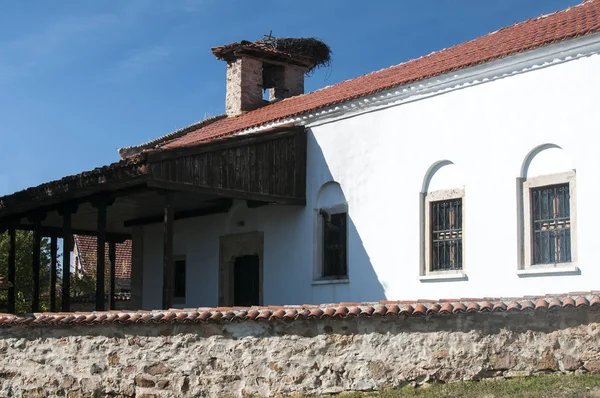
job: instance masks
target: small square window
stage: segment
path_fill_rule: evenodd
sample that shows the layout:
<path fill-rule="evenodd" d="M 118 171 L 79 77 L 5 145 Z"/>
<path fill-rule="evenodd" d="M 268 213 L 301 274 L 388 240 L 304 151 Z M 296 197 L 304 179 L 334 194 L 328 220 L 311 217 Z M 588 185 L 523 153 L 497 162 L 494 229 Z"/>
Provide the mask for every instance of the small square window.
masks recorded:
<path fill-rule="evenodd" d="M 448 200 L 438 201 L 430 203 L 430 215 L 431 225 L 430 229 L 431 233 L 430 237 L 431 241 L 430 248 L 430 272 L 441 271 L 462 270 L 462 241 L 463 237 L 462 216 L 462 198 Z"/>
<path fill-rule="evenodd" d="M 532 265 L 544 264 L 565 263 L 571 262 L 571 227 L 570 204 L 570 192 L 569 183 L 532 188 L 530 195 L 531 199 L 532 229 Z"/>
<path fill-rule="evenodd" d="M 174 260 L 174 272 L 173 293 L 173 297 L 180 303 L 185 301 L 186 293 L 186 259 Z"/>
<path fill-rule="evenodd" d="M 324 210 L 321 210 L 322 224 L 322 270 L 321 277 L 326 278 L 347 278 L 347 212 L 342 212 L 331 214 Z"/>

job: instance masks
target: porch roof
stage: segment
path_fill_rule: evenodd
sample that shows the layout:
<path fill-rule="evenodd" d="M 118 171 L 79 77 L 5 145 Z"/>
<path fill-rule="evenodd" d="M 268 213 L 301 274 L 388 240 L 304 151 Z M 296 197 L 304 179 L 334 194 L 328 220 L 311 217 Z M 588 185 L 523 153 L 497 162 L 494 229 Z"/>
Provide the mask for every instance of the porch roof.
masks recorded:
<path fill-rule="evenodd" d="M 108 197 L 115 201 L 108 209 L 107 228 L 108 238 L 116 241 L 126 239 L 132 226 L 162 221 L 165 192 L 171 192 L 175 209 L 175 219 L 227 211 L 233 198 L 268 203 L 303 204 L 305 200 L 306 135 L 303 128 L 287 127 L 262 133 L 220 140 L 181 150 L 158 150 L 130 157 L 115 163 L 39 185 L 0 198 L 0 226 L 11 224 L 20 229 L 33 229 L 33 223 L 27 219 L 34 215 L 43 213 L 42 232 L 45 236 L 61 235 L 62 217 L 59 213 L 63 207 L 77 205 L 77 209 L 72 218 L 73 233 L 83 235 L 95 235 L 97 210 L 92 205 L 95 199 Z"/>

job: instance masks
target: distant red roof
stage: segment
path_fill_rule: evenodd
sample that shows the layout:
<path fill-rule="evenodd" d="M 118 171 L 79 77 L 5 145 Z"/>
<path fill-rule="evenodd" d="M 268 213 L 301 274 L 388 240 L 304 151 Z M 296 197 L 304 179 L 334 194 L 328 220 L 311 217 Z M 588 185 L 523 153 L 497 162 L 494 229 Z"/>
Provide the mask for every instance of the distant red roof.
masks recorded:
<path fill-rule="evenodd" d="M 11 288 L 13 286 L 11 282 L 6 279 L 1 275 L 0 276 L 0 290 L 3 290 Z"/>
<path fill-rule="evenodd" d="M 168 140 L 160 146 L 163 148 L 174 148 L 188 146 L 228 136 L 243 130 L 295 116 L 321 108 L 369 95 L 388 89 L 490 61 L 550 44 L 600 31 L 600 0 L 590 0 L 571 8 L 510 26 L 471 41 L 379 71 L 375 72 L 310 93 L 286 99 L 238 116 L 217 120 L 210 124 L 201 127 L 173 140 Z M 218 50 L 224 51 L 225 47 Z"/>
<path fill-rule="evenodd" d="M 95 275 L 96 271 L 96 264 L 97 241 L 96 237 L 79 235 L 74 235 L 75 240 L 81 261 L 81 264 L 86 274 Z M 131 275 L 131 256 L 132 242 L 129 240 L 122 243 L 116 243 L 116 259 L 115 278 L 120 279 L 130 279 Z M 109 258 L 109 248 L 107 242 L 105 250 L 105 265 L 108 270 Z"/>

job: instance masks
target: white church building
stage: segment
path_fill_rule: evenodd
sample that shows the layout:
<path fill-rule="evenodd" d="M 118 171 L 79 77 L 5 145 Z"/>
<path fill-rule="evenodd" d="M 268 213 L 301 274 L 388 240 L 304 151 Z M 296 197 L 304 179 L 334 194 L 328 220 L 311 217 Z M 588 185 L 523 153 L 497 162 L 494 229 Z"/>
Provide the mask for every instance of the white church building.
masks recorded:
<path fill-rule="evenodd" d="M 22 228 L 36 228 L 24 217 L 43 205 L 49 214 L 39 225 L 43 231 L 64 231 L 64 204 L 78 202 L 68 227 L 79 233 L 97 230 L 96 207 L 88 204 L 89 198 L 109 195 L 105 238 L 130 236 L 133 242 L 132 277 L 133 305 L 142 308 L 311 304 L 389 300 L 476 297 L 515 297 L 595 290 L 600 286 L 600 253 L 594 227 L 600 181 L 600 0 L 592 0 L 571 8 L 514 25 L 453 47 L 312 92 L 304 94 L 305 72 L 313 66 L 310 60 L 260 42 L 241 42 L 214 48 L 213 53 L 227 64 L 227 114 L 194 124 L 148 143 L 120 150 L 122 160 L 108 167 L 0 198 L 0 221 L 19 214 Z M 260 145 L 268 141 L 275 152 L 256 152 L 240 145 Z M 205 154 L 215 148 L 224 151 L 216 160 Z M 296 144 L 283 151 L 284 142 Z"/>

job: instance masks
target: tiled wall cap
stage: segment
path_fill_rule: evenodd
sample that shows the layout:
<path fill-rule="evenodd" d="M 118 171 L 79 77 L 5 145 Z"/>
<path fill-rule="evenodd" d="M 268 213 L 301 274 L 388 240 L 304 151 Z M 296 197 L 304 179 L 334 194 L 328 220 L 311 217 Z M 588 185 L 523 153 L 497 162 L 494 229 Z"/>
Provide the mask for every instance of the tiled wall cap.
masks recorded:
<path fill-rule="evenodd" d="M 443 304 L 438 312 L 440 314 L 446 315 L 451 314 L 453 313 L 453 309 L 454 309 L 453 305 L 450 303 L 447 302 Z"/>
<path fill-rule="evenodd" d="M 585 306 L 585 307 L 589 306 L 589 301 L 583 296 L 581 296 L 576 299 L 576 307 L 581 308 L 579 307 Z"/>
<path fill-rule="evenodd" d="M 554 298 L 549 300 L 548 309 L 550 310 L 554 310 L 562 308 L 562 304 L 560 300 L 558 298 Z"/>
<path fill-rule="evenodd" d="M 575 307 L 576 305 L 576 303 L 574 299 L 570 297 L 567 297 L 563 299 L 563 306 L 564 308 L 571 307 Z"/>
<path fill-rule="evenodd" d="M 427 311 L 427 308 L 422 304 L 417 304 L 414 308 L 412 315 L 426 315 Z"/>
<path fill-rule="evenodd" d="M 551 311 L 579 308 L 596 309 L 600 308 L 600 297 L 596 294 L 578 292 L 575 297 L 564 294 L 522 298 L 499 299 L 487 298 L 479 299 L 443 300 L 436 302 L 432 300 L 408 301 L 397 301 L 386 304 L 374 303 L 360 303 L 360 305 L 341 305 L 330 304 L 324 305 L 204 308 L 183 310 L 177 309 L 166 311 L 105 311 L 62 313 L 40 313 L 30 314 L 21 317 L 9 314 L 0 314 L 0 326 L 24 325 L 33 326 L 66 325 L 94 325 L 112 323 L 132 324 L 137 323 L 210 323 L 238 322 L 247 320 L 260 322 L 277 321 L 289 321 L 309 319 L 344 319 L 350 317 L 434 316 L 466 313 L 501 312 Z"/>
<path fill-rule="evenodd" d="M 426 314 L 428 315 L 437 314 L 441 308 L 439 304 L 435 303 L 436 304 L 433 304 L 427 309 Z"/>
<path fill-rule="evenodd" d="M 542 299 L 540 299 L 536 301 L 535 308 L 537 310 L 541 310 L 546 309 L 548 308 L 548 304 L 546 300 Z"/>

